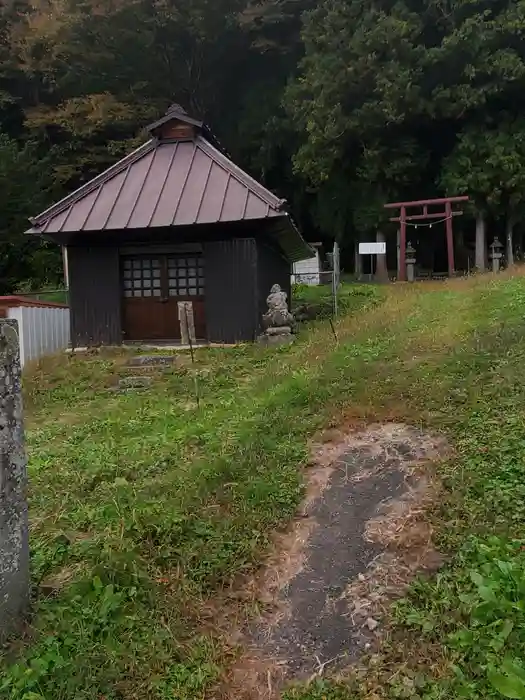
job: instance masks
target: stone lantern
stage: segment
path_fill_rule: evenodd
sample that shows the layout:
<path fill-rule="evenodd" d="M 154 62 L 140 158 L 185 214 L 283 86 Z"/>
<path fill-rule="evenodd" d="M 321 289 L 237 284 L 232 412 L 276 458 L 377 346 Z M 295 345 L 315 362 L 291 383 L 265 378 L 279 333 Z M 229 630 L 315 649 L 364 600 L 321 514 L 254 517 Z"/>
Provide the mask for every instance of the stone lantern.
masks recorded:
<path fill-rule="evenodd" d="M 502 252 L 503 248 L 503 244 L 498 240 L 500 239 L 495 235 L 493 242 L 490 247 L 490 255 L 492 262 L 492 272 L 497 273 L 500 271 L 501 261 L 503 254 Z"/>
<path fill-rule="evenodd" d="M 409 241 L 406 248 L 406 258 L 405 256 L 406 264 L 406 278 L 408 282 L 414 282 L 415 278 L 416 250 Z"/>

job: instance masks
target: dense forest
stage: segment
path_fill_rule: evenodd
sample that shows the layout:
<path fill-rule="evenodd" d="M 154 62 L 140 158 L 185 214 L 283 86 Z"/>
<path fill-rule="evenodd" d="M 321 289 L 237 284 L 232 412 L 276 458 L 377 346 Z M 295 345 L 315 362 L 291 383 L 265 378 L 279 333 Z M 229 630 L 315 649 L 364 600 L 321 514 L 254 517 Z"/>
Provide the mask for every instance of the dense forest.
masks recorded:
<path fill-rule="evenodd" d="M 142 129 L 175 101 L 209 124 L 230 155 L 256 177 L 288 199 L 295 217 L 309 240 L 338 238 L 348 251 L 357 237 L 372 235 L 385 224 L 384 202 L 467 192 L 472 202 L 463 227 L 485 226 L 517 239 L 525 200 L 525 0 L 14 0 L 2 0 L 0 15 L 0 292 L 60 283 L 60 252 L 23 235 L 28 217 L 109 165 L 143 138 Z"/>

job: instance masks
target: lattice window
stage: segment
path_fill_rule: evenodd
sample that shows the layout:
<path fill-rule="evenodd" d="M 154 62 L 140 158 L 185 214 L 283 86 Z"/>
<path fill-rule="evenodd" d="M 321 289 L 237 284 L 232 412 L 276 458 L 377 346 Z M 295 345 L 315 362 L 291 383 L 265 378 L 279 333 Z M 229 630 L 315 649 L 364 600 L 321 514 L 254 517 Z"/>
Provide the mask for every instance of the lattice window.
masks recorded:
<path fill-rule="evenodd" d="M 204 296 L 205 283 L 203 258 L 199 256 L 193 257 L 169 257 L 167 261 L 168 281 L 168 292 L 170 297 L 181 297 Z"/>
<path fill-rule="evenodd" d="M 161 260 L 157 258 L 138 258 L 134 259 L 126 259 L 123 263 L 123 274 L 124 296 L 141 298 L 150 297 L 161 297 L 162 293 L 162 267 Z"/>

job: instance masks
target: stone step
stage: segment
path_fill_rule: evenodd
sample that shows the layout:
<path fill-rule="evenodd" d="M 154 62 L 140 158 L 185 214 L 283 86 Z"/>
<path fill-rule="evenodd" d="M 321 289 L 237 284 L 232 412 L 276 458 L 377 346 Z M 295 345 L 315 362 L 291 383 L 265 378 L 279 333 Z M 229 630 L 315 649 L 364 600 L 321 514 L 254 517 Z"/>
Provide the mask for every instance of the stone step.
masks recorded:
<path fill-rule="evenodd" d="M 182 359 L 176 355 L 137 355 L 129 359 L 126 366 L 135 368 L 168 367 L 180 364 Z"/>
<path fill-rule="evenodd" d="M 110 390 L 117 392 L 139 391 L 147 389 L 153 384 L 153 377 L 143 376 L 131 376 L 120 378 L 117 385 Z"/>
<path fill-rule="evenodd" d="M 163 374 L 170 370 L 170 366 L 166 365 L 146 365 L 138 366 L 124 365 L 118 368 L 119 374 L 126 376 L 131 375 L 154 376 Z M 174 365 L 172 369 L 177 369 Z"/>

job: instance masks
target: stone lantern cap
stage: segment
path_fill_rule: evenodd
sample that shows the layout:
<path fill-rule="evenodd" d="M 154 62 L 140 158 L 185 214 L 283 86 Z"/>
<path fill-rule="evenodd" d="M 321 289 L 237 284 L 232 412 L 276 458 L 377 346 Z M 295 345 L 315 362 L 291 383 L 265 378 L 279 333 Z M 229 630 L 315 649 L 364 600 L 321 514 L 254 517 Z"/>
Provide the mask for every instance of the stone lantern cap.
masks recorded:
<path fill-rule="evenodd" d="M 503 244 L 502 244 L 497 236 L 495 236 L 493 242 L 490 247 L 493 256 L 501 256 L 501 251 L 503 248 Z"/>

